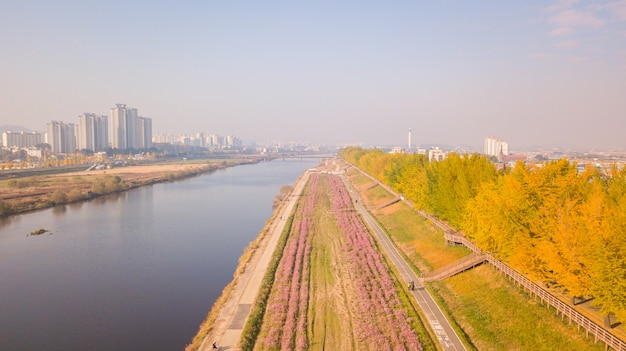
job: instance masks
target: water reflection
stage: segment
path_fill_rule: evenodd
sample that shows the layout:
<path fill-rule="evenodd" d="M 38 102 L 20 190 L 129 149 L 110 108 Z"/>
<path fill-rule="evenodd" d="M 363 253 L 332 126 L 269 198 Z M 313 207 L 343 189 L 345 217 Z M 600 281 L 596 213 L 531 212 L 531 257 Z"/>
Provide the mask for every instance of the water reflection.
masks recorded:
<path fill-rule="evenodd" d="M 84 202 L 80 201 L 82 202 L 75 202 L 67 204 L 68 207 L 73 210 L 77 210 L 81 208 L 84 203 Z"/>
<path fill-rule="evenodd" d="M 51 208 L 54 215 L 59 216 L 65 215 L 66 211 L 67 213 L 67 208 L 66 205 L 57 205 Z"/>
<path fill-rule="evenodd" d="M 19 223 L 20 219 L 21 221 L 21 216 L 19 215 L 11 215 L 9 216 L 0 218 L 0 228 L 1 230 L 3 226 L 7 226 L 13 223 Z"/>
<path fill-rule="evenodd" d="M 315 166 L 316 162 L 280 161 L 228 168 L 209 175 L 176 182 L 160 184 L 95 198 L 86 202 L 0 219 L 0 348 L 20 350 L 182 350 L 189 341 L 224 286 L 230 281 L 242 251 L 256 236 L 271 214 L 272 200 L 283 184 L 292 184 L 305 169 Z M 29 236 L 30 232 L 40 227 L 51 231 L 38 236 Z"/>

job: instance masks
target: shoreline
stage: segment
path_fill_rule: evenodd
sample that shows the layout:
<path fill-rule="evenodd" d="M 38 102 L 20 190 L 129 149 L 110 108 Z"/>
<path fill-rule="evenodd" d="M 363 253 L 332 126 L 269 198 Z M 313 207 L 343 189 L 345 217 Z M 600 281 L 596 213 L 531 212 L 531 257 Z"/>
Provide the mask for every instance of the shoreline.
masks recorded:
<path fill-rule="evenodd" d="M 292 213 L 297 201 L 294 197 L 302 192 L 309 176 L 309 171 L 305 171 L 294 183 L 294 188 L 286 198 L 275 209 L 256 239 L 246 248 L 240 258 L 232 280 L 224 289 L 211 308 L 204 321 L 200 324 L 199 329 L 185 349 L 186 351 L 199 350 L 211 350 L 212 342 L 217 342 L 221 349 L 239 350 L 238 346 L 242 330 L 250 311 L 246 307 L 254 303 L 277 243 L 283 231 L 288 217 Z"/>
<path fill-rule="evenodd" d="M 0 181 L 0 219 L 11 216 L 54 207 L 58 205 L 63 205 L 87 201 L 107 195 L 120 193 L 144 186 L 179 180 L 216 171 L 230 167 L 257 163 L 261 160 L 243 159 L 228 159 L 188 161 L 173 163 L 162 163 L 147 165 L 134 165 L 103 170 L 72 172 L 57 174 L 34 175 L 18 178 L 5 179 Z"/>

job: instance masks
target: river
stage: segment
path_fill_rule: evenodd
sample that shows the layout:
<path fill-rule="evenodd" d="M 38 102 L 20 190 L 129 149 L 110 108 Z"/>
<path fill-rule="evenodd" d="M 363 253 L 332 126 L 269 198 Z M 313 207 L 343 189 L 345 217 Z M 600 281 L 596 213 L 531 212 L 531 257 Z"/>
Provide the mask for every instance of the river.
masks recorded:
<path fill-rule="evenodd" d="M 229 168 L 189 179 L 139 188 L 124 193 L 7 218 L 0 220 L 0 350 L 182 350 L 191 339 L 225 285 L 231 281 L 241 253 L 258 234 L 272 214 L 272 201 L 282 185 L 293 184 L 305 169 L 317 166 L 319 159 L 288 159 Z M 39 228 L 49 229 L 50 233 L 34 236 L 28 234 Z"/>

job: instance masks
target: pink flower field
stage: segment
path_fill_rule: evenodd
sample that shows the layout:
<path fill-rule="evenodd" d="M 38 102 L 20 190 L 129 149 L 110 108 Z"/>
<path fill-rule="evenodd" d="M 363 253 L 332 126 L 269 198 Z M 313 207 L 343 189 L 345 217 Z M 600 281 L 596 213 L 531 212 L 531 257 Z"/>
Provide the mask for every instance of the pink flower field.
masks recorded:
<path fill-rule="evenodd" d="M 310 288 L 312 239 L 318 232 L 316 207 L 323 201 L 330 212 L 327 217 L 332 219 L 333 224 L 321 232 L 339 236 L 341 265 L 350 277 L 341 283 L 350 285 L 344 290 L 349 292 L 346 305 L 347 315 L 338 318 L 349 318 L 351 329 L 346 333 L 352 340 L 353 350 L 423 350 L 415 331 L 411 327 L 413 323 L 399 297 L 391 274 L 366 227 L 355 210 L 348 192 L 339 176 L 312 174 L 307 193 L 299 202 L 291 233 L 286 245 L 275 276 L 274 283 L 267 305 L 260 339 L 256 343 L 255 350 L 308 350 L 318 343 L 309 326 L 311 293 Z"/>

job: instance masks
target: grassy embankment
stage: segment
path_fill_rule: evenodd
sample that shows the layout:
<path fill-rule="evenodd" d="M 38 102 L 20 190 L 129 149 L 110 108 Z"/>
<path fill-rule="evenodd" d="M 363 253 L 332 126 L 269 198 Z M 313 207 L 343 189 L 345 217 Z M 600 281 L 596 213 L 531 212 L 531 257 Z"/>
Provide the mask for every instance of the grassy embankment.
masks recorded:
<path fill-rule="evenodd" d="M 109 170 L 77 173 L 33 175 L 23 177 L 0 180 L 0 217 L 50 207 L 57 205 L 82 201 L 108 194 L 120 192 L 147 185 L 179 179 L 213 171 L 217 169 L 252 162 L 249 160 L 228 160 L 208 161 L 187 161 L 183 163 L 163 163 L 147 165 L 115 168 Z"/>
<path fill-rule="evenodd" d="M 592 337 L 586 338 L 584 332 L 579 332 L 575 326 L 571 326 L 556 315 L 513 284 L 489 265 L 486 264 L 439 282 L 427 283 L 427 287 L 443 305 L 443 309 L 453 323 L 457 324 L 457 330 L 461 329 L 476 349 L 483 350 L 604 350 L 604 344 L 595 344 Z M 396 243 L 419 271 L 425 272 L 436 269 L 470 253 L 462 246 L 447 246 L 443 237 L 443 233 L 428 221 L 401 202 L 382 209 L 377 208 L 394 198 L 381 187 L 370 187 L 374 182 L 353 169 L 349 172 L 350 180 L 360 192 L 369 208 Z"/>

